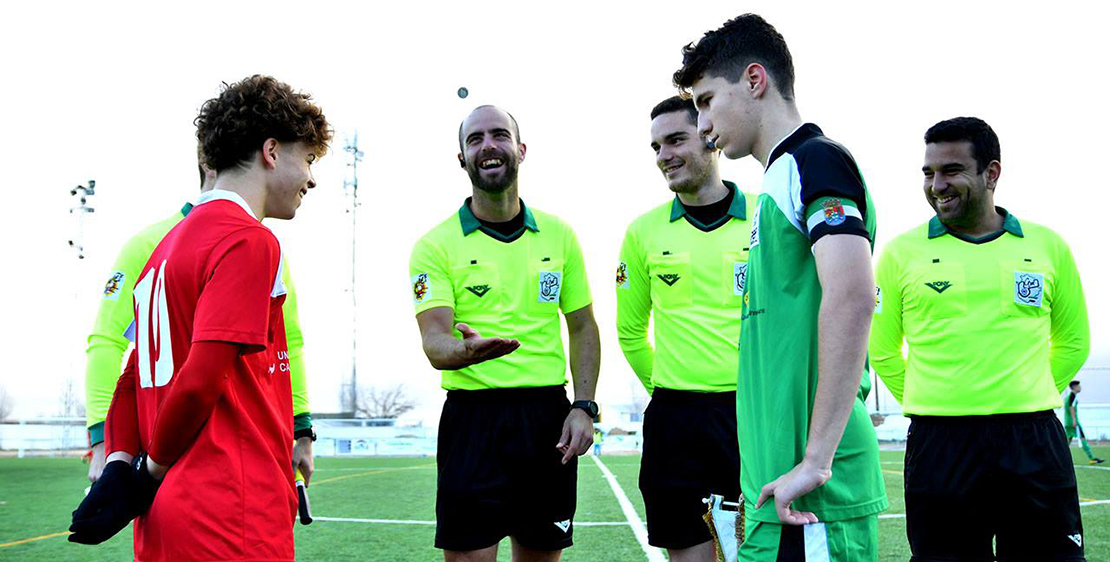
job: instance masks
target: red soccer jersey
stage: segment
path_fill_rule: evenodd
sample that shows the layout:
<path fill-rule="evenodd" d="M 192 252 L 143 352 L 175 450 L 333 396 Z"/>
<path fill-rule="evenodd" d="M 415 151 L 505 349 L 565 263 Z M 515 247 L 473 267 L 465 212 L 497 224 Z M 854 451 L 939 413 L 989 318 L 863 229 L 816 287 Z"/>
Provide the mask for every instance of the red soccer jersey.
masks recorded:
<path fill-rule="evenodd" d="M 194 342 L 216 341 L 239 344 L 244 347 L 227 376 L 226 389 L 190 446 L 173 462 L 148 513 L 135 521 L 135 559 L 140 562 L 195 561 L 293 561 L 293 527 L 296 509 L 291 456 L 292 408 L 288 356 L 282 310 L 285 291 L 281 281 L 281 256 L 277 238 L 254 217 L 241 197 L 225 190 L 204 193 L 194 210 L 159 242 L 135 286 L 137 364 L 136 395 L 140 440 L 149 450 L 159 408 L 169 394 Z"/>

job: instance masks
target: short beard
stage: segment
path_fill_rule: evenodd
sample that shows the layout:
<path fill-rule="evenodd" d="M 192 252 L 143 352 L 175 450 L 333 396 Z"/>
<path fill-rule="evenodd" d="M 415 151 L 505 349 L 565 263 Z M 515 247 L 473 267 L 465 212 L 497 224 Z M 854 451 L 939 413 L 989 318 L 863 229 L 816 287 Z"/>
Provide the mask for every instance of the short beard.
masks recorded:
<path fill-rule="evenodd" d="M 504 158 L 506 170 L 499 180 L 491 181 L 486 180 L 481 175 L 477 162 L 467 164 L 467 172 L 473 186 L 484 192 L 492 194 L 500 194 L 516 183 L 518 175 L 518 164 L 513 158 Z"/>
<path fill-rule="evenodd" d="M 676 185 L 668 183 L 669 189 L 674 193 L 684 193 L 689 194 L 696 193 L 705 183 L 710 174 L 709 167 L 707 164 L 702 169 L 700 174 L 690 178 L 686 181 Z M 691 162 L 687 161 L 686 165 L 689 166 Z"/>

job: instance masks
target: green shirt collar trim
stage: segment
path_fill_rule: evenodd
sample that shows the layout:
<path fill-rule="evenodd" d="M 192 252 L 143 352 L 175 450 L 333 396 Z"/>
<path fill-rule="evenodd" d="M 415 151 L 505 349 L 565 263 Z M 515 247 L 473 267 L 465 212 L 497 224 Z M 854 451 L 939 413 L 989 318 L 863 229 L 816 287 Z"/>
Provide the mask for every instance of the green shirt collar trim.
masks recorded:
<path fill-rule="evenodd" d="M 180 211 L 183 216 L 187 216 L 195 206 L 192 203 L 186 202 Z"/>
<path fill-rule="evenodd" d="M 480 221 L 473 213 L 469 207 L 473 197 L 467 197 L 459 211 L 459 216 L 463 235 L 466 236 L 477 230 L 482 226 Z M 540 232 L 532 213 L 522 200 L 520 202 L 521 208 L 524 214 L 524 227 L 535 232 Z"/>
<path fill-rule="evenodd" d="M 724 179 L 723 182 L 730 191 L 732 198 L 727 214 L 742 220 L 746 220 L 746 199 L 734 183 Z M 670 218 L 670 222 L 673 222 L 684 216 L 687 212 L 685 207 L 677 195 L 673 200 Z"/>
<path fill-rule="evenodd" d="M 1019 220 L 1005 209 L 1000 207 L 994 207 L 998 213 L 1002 214 L 1004 218 L 1002 226 L 1002 230 L 1010 233 L 1018 237 L 1024 237 Z M 929 220 L 928 238 L 933 239 L 950 232 L 948 228 L 940 221 L 938 217 L 934 216 Z"/>

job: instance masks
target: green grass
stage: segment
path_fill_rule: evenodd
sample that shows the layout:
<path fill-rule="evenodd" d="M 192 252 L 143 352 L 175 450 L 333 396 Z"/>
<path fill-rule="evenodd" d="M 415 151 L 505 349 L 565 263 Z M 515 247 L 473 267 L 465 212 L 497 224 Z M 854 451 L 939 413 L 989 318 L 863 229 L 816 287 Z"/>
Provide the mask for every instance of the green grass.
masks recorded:
<path fill-rule="evenodd" d="M 100 546 L 90 547 L 69 543 L 63 535 L 9 546 L 4 544 L 63 532 L 68 526 L 71 511 L 83 496 L 86 467 L 74 458 L 0 459 L 0 560 L 73 561 L 114 561 L 131 559 L 131 529 Z M 378 458 L 340 459 L 320 458 L 310 490 L 315 516 L 416 521 L 434 521 L 435 460 L 427 458 Z M 434 526 L 320 521 L 308 526 L 295 526 L 298 560 L 401 562 L 443 559 L 433 546 Z M 564 554 L 565 561 L 646 560 L 629 526 L 579 527 L 575 528 L 575 545 Z M 624 516 L 605 478 L 590 459 L 582 458 L 579 465 L 579 486 L 576 522 L 625 522 Z M 1082 507 L 1088 559 L 1110 561 L 1110 503 Z M 903 562 L 909 558 L 904 518 L 885 518 L 880 521 L 880 561 Z M 605 456 L 604 461 L 643 520 L 644 509 L 637 485 L 639 456 Z M 891 507 L 886 514 L 903 514 L 901 451 L 883 451 L 881 455 Z M 1110 470 L 1076 469 L 1081 500 L 1110 500 Z M 508 561 L 510 549 L 508 539 L 502 543 L 498 560 Z M 1077 466 L 1088 466 L 1080 450 L 1072 448 Z M 1110 447 L 1095 447 L 1096 456 L 1110 457 Z"/>

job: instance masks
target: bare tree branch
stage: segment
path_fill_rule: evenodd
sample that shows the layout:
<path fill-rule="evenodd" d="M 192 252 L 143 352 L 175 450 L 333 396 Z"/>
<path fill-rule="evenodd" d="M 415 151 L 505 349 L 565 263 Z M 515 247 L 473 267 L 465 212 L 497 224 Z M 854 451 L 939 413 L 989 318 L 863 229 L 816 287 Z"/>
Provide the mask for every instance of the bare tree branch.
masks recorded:
<path fill-rule="evenodd" d="M 14 409 L 14 397 L 7 392 L 6 388 L 0 385 L 0 420 L 7 419 L 12 413 Z"/>
<path fill-rule="evenodd" d="M 387 387 L 360 386 L 356 396 L 355 412 L 359 417 L 394 419 L 414 409 L 418 402 L 406 394 L 403 385 L 399 384 Z"/>

